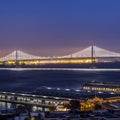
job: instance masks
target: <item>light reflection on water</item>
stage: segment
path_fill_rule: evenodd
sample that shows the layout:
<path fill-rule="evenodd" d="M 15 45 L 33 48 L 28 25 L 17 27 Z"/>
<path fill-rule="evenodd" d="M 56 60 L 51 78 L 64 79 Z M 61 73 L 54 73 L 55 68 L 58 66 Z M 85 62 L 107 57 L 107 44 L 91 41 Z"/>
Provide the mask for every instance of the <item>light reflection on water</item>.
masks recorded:
<path fill-rule="evenodd" d="M 94 68 L 96 69 L 90 68 L 0 68 L 0 70 L 7 70 L 20 71 L 25 71 L 38 70 L 49 70 L 47 71 L 51 70 L 49 71 L 53 70 L 66 71 L 120 71 L 120 69 L 112 68 Z"/>

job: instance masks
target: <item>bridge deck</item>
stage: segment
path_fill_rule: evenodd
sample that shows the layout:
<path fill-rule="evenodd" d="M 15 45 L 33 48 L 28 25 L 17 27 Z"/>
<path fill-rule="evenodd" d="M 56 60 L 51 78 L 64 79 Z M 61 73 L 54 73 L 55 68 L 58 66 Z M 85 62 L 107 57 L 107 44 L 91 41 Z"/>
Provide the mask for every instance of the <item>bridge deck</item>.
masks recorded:
<path fill-rule="evenodd" d="M 86 92 L 80 91 L 82 92 L 74 91 L 59 91 L 59 93 L 58 95 L 58 91 L 54 90 L 49 90 L 45 89 L 43 90 L 39 90 L 42 92 L 37 91 L 36 93 L 32 94 L 15 93 L 11 92 L 2 92 L 1 90 L 0 95 L 0 101 L 3 102 L 18 104 L 22 104 L 24 105 L 26 104 L 31 105 L 35 106 L 34 105 L 42 107 L 50 107 L 54 106 L 53 107 L 58 105 L 62 105 L 65 101 L 69 102 L 70 100 L 75 99 L 75 95 L 76 96 L 76 100 L 81 100 L 83 97 L 85 101 L 87 97 L 87 99 L 89 98 L 93 98 L 95 94 L 93 93 L 95 92 L 91 92 L 91 93 L 86 91 Z M 102 97 L 103 98 L 107 101 L 108 100 L 119 100 L 120 98 L 120 94 L 98 94 L 98 97 Z M 53 91 L 54 93 L 54 98 L 53 95 Z M 64 96 L 62 96 L 63 94 L 64 92 Z M 43 94 L 44 92 L 44 96 Z M 71 95 L 71 99 L 70 97 Z M 73 99 L 72 97 L 73 95 Z M 79 99 L 78 97 L 79 95 Z M 110 99 L 107 99 L 108 98 Z"/>

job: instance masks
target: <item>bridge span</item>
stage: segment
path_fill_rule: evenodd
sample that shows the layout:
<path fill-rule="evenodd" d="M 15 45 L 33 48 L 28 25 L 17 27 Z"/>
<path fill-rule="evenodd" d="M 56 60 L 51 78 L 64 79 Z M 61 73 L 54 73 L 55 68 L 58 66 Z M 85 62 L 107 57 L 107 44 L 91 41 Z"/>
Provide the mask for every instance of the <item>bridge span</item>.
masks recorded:
<path fill-rule="evenodd" d="M 39 92 L 40 92 L 38 95 L 37 91 L 35 95 L 35 93 L 22 93 L 16 92 L 6 92 L 0 91 L 0 106 L 2 106 L 3 104 L 4 102 L 4 105 L 3 107 L 9 108 L 12 107 L 16 108 L 17 106 L 22 105 L 31 107 L 31 108 L 35 106 L 40 108 L 40 110 L 42 110 L 49 109 L 54 107 L 55 108 L 59 106 L 63 106 L 65 102 L 66 103 L 70 103 L 68 102 L 72 100 L 77 100 L 83 102 L 90 98 L 94 98 L 95 94 L 95 93 L 91 91 L 92 92 L 77 90 L 71 90 L 65 89 L 67 90 L 50 89 L 50 88 L 45 89 L 41 88 Z M 104 102 L 115 102 L 120 101 L 120 94 L 118 93 L 113 94 L 107 93 L 100 94 L 98 91 L 97 97 L 104 98 Z M 41 95 L 44 93 L 46 95 Z M 54 93 L 54 97 L 53 95 Z"/>
<path fill-rule="evenodd" d="M 31 94 L 23 93 L 7 92 L 2 92 L 1 90 L 0 95 L 0 104 L 3 103 L 5 103 L 5 106 L 3 107 L 9 107 L 13 106 L 15 107 L 17 105 L 24 105 L 24 106 L 28 105 L 32 107 L 33 106 L 40 107 L 42 109 L 53 107 L 55 107 L 59 105 L 61 105 L 65 102 L 63 101 L 69 101 L 69 99 L 57 97 L 52 97 L 39 95 Z M 7 105 L 8 103 L 12 105 L 9 106 Z"/>
<path fill-rule="evenodd" d="M 75 64 L 90 63 L 99 62 L 99 59 L 103 59 L 104 57 L 104 59 L 119 58 L 116 60 L 120 61 L 120 53 L 113 52 L 96 46 L 90 46 L 82 50 L 72 54 L 61 56 L 51 56 L 43 57 L 29 54 L 19 50 L 16 50 L 9 54 L 1 58 L 0 59 L 0 64 L 15 65 L 15 64 L 24 65 L 34 65 L 51 64 Z"/>

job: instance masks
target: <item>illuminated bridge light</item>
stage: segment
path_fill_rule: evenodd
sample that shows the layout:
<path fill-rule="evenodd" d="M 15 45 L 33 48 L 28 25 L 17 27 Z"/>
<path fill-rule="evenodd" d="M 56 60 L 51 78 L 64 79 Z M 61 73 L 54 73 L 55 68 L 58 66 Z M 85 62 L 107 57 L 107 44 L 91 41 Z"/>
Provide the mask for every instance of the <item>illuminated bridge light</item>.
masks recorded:
<path fill-rule="evenodd" d="M 80 90 L 75 90 L 76 92 L 80 92 Z"/>
<path fill-rule="evenodd" d="M 57 90 L 62 90 L 59 88 L 57 88 Z"/>
<path fill-rule="evenodd" d="M 53 89 L 51 87 L 47 87 L 47 89 Z"/>
<path fill-rule="evenodd" d="M 4 63 L 8 65 L 16 65 L 16 63 L 17 61 L 19 65 L 35 65 L 52 64 L 85 64 L 94 62 L 98 62 L 98 58 L 116 58 L 116 57 L 120 58 L 120 53 L 113 52 L 108 50 L 106 50 L 102 48 L 100 48 L 96 46 L 89 46 L 89 47 L 75 53 L 64 56 L 57 56 L 49 57 L 51 56 L 46 57 L 42 57 L 33 55 L 20 51 L 21 50 L 16 51 L 16 50 L 9 54 L 1 58 L 0 59 L 0 65 L 4 64 Z M 93 50 L 94 52 L 92 56 L 92 54 Z M 92 58 L 93 56 L 94 58 L 94 59 Z"/>
<path fill-rule="evenodd" d="M 70 89 L 65 89 L 66 91 L 70 91 Z"/>

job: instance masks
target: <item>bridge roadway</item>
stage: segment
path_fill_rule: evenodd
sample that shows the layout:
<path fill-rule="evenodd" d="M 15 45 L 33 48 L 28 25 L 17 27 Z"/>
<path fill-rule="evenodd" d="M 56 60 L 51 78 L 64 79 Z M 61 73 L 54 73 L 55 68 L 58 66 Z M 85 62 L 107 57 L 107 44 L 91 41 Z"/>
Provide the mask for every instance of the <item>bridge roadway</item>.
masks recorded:
<path fill-rule="evenodd" d="M 58 105 L 64 104 L 62 103 L 65 101 L 69 101 L 70 99 L 55 97 L 51 97 L 38 95 L 30 94 L 17 93 L 9 92 L 4 92 L 0 91 L 0 102 L 2 102 L 14 104 L 28 105 L 40 107 L 44 108 L 55 107 Z"/>
<path fill-rule="evenodd" d="M 68 102 L 73 99 L 78 100 L 81 100 L 77 98 L 75 99 L 74 97 L 72 98 L 67 98 L 64 96 L 65 97 L 60 96 L 62 97 L 53 96 L 55 97 L 51 96 L 47 96 L 47 93 L 46 96 L 36 94 L 32 93 L 34 94 L 30 93 L 25 93 L 5 92 L 0 91 L 0 102 L 10 103 L 16 105 L 16 104 L 27 105 L 35 106 L 43 108 L 56 107 L 56 106 L 61 105 L 65 102 Z M 104 98 L 104 101 L 109 102 L 107 101 L 114 102 L 119 101 L 120 103 L 120 95 L 118 94 L 114 95 L 110 95 L 106 98 Z M 88 95 L 86 96 L 87 98 L 91 96 L 92 95 L 88 96 L 90 95 L 86 93 Z M 82 95 L 82 97 L 84 93 L 85 94 L 84 92 Z"/>

